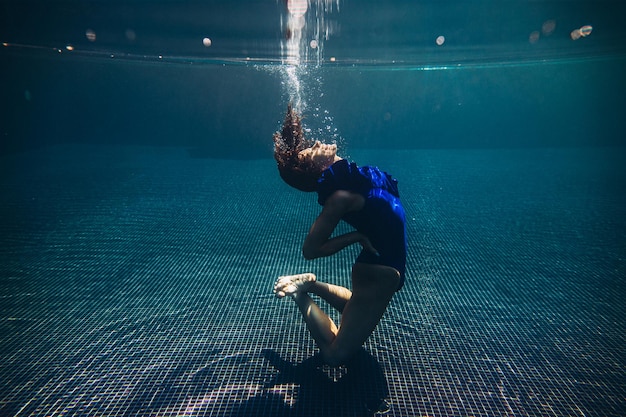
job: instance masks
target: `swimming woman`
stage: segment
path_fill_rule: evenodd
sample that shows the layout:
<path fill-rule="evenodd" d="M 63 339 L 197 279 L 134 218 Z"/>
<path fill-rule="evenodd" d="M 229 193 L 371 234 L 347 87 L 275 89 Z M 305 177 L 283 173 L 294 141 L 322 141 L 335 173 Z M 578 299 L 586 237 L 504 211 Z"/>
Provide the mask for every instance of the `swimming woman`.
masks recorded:
<path fill-rule="evenodd" d="M 279 299 L 288 296 L 296 302 L 325 362 L 333 367 L 343 364 L 358 351 L 377 326 L 395 292 L 401 288 L 404 282 L 406 255 L 405 214 L 398 195 L 397 181 L 388 174 L 370 166 L 360 167 L 337 156 L 336 144 L 311 143 L 305 139 L 299 115 L 289 104 L 282 131 L 274 134 L 274 154 L 281 178 L 289 185 L 301 191 L 317 192 L 319 204 L 324 207 L 310 229 L 302 247 L 303 256 L 308 260 L 332 255 L 353 244 L 361 244 L 362 250 L 352 268 L 352 290 L 339 286 L 318 281 L 313 273 L 307 273 L 277 277 L 273 291 Z M 338 328 L 308 294 L 316 294 L 341 313 L 341 322 Z M 340 220 L 344 220 L 357 230 L 342 235 L 331 237 Z"/>

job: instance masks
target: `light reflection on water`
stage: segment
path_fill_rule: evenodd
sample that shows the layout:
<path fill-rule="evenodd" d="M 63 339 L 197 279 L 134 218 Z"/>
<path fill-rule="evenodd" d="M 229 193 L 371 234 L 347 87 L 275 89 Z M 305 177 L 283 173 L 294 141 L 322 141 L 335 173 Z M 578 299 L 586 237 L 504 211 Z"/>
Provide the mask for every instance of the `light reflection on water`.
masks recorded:
<path fill-rule="evenodd" d="M 488 2 L 469 5 L 460 1 L 416 4 L 412 2 L 393 4 L 365 1 L 355 3 L 336 0 L 281 0 L 273 3 L 245 2 L 235 5 L 228 3 L 191 3 L 184 5 L 165 3 L 138 3 L 130 5 L 95 3 L 73 10 L 41 4 L 36 14 L 33 7 L 12 5 L 0 25 L 1 52 L 72 54 L 76 56 L 190 64 L 262 64 L 416 67 L 453 68 L 457 65 L 539 62 L 564 59 L 601 58 L 626 55 L 626 47 L 620 40 L 626 36 L 626 28 L 618 21 L 615 3 L 606 2 L 603 7 L 572 7 L 566 3 L 510 3 L 495 6 Z"/>

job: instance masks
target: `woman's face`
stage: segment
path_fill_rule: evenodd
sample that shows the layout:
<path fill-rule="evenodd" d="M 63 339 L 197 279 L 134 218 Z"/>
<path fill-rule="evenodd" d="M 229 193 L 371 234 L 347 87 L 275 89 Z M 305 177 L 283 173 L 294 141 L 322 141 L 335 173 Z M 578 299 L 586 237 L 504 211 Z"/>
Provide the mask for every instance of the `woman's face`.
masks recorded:
<path fill-rule="evenodd" d="M 337 159 L 337 144 L 324 144 L 317 140 L 312 147 L 299 151 L 298 158 L 300 161 L 304 161 L 308 160 L 315 165 L 325 169 L 331 166 Z"/>

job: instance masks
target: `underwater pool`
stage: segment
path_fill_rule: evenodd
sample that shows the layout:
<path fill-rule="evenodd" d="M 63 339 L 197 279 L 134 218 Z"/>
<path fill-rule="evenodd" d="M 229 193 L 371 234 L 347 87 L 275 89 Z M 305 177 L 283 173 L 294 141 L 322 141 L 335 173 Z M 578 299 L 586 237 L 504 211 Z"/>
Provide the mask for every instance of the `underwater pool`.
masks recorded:
<path fill-rule="evenodd" d="M 364 416 L 623 416 L 626 412 L 626 266 L 626 143 L 624 139 L 626 95 L 624 31 L 614 2 L 414 2 L 292 1 L 238 2 L 28 2 L 3 2 L 0 11 L 0 61 L 3 77 L 0 168 L 0 415 L 15 416 Z M 272 134 L 279 129 L 288 101 L 302 111 L 306 136 L 337 143 L 340 154 L 363 165 L 377 165 L 397 178 L 407 217 L 408 249 L 406 282 L 360 353 L 346 366 L 331 368 L 318 362 L 318 352 L 293 303 L 273 297 L 276 276 L 309 271 L 330 282 L 350 287 L 350 268 L 359 251 L 353 246 L 333 257 L 306 262 L 300 253 L 303 240 L 320 207 L 314 195 L 294 191 L 280 180 L 272 154 Z"/>

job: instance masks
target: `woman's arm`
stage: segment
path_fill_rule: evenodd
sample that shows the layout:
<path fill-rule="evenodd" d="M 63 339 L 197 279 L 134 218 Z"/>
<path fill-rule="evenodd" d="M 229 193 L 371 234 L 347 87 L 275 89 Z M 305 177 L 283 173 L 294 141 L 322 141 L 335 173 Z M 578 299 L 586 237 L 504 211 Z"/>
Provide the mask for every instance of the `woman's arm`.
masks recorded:
<path fill-rule="evenodd" d="M 307 259 L 313 259 L 321 257 L 329 256 L 354 243 L 359 243 L 366 249 L 376 253 L 369 240 L 366 236 L 358 232 L 352 232 L 329 239 L 337 225 L 345 213 L 359 210 L 363 207 L 365 200 L 361 195 L 341 190 L 332 194 L 326 201 L 321 213 L 314 222 L 304 242 L 302 250 L 303 256 Z"/>

